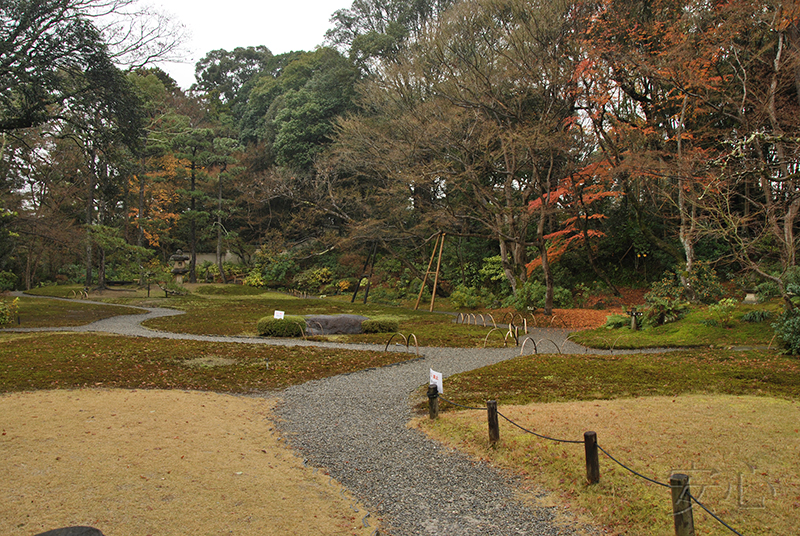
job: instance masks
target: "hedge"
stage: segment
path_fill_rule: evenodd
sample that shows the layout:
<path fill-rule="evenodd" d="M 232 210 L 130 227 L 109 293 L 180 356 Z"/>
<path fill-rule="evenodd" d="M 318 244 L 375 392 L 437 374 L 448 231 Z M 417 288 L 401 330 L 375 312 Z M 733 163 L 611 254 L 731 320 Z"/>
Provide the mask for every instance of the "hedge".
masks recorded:
<path fill-rule="evenodd" d="M 361 325 L 363 333 L 393 333 L 398 331 L 399 327 L 399 323 L 397 320 L 381 319 L 376 319 L 363 321 Z"/>
<path fill-rule="evenodd" d="M 257 325 L 257 333 L 259 336 L 272 337 L 299 337 L 304 334 L 306 327 L 305 319 L 301 316 L 293 315 L 288 315 L 281 319 L 276 319 L 273 317 L 264 317 L 258 320 Z"/>

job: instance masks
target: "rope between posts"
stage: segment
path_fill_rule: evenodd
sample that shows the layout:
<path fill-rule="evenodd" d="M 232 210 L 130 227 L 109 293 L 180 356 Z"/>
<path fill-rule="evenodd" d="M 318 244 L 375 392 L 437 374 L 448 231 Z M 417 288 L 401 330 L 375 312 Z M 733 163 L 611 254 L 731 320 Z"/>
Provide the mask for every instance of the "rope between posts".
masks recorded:
<path fill-rule="evenodd" d="M 671 485 L 659 482 L 646 476 L 641 474 L 622 463 L 609 454 L 609 453 L 598 444 L 597 448 L 605 454 L 609 458 L 623 468 L 627 470 L 633 474 L 650 482 L 671 489 Z"/>
<path fill-rule="evenodd" d="M 584 441 L 559 439 L 546 436 L 536 433 L 523 427 L 511 420 L 507 417 L 498 411 L 497 414 L 505 419 L 509 423 L 523 431 L 538 437 L 544 439 L 556 442 L 564 443 L 579 444 L 584 444 Z"/>
<path fill-rule="evenodd" d="M 695 497 L 689 492 L 689 498 L 693 501 L 712 517 L 733 533 L 739 536 L 743 535 L 730 526 L 726 523 L 720 518 L 712 512 L 705 506 Z"/>
<path fill-rule="evenodd" d="M 438 398 L 452 405 L 466 409 L 475 410 L 487 410 L 487 408 L 483 407 L 471 407 L 459 404 L 451 401 L 440 395 L 438 395 Z"/>

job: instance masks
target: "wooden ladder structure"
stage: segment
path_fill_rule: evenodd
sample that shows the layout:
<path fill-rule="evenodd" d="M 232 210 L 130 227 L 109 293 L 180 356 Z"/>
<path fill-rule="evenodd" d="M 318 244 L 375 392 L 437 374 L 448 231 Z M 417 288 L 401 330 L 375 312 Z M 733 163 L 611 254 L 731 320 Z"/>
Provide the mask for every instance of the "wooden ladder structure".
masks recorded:
<path fill-rule="evenodd" d="M 414 310 L 417 310 L 424 290 L 427 279 L 430 274 L 435 274 L 429 312 L 433 312 L 440 270 L 445 233 L 440 231 L 436 236 L 436 240 L 433 249 L 427 270 L 423 280 L 418 298 L 415 305 Z M 435 272 L 431 271 L 431 267 L 436 256 L 437 245 L 439 249 L 437 265 Z"/>

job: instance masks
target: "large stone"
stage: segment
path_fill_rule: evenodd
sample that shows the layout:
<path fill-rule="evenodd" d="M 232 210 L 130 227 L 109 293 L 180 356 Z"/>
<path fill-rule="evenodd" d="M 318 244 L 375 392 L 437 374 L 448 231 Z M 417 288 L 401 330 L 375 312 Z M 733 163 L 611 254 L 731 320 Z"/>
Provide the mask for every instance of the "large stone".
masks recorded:
<path fill-rule="evenodd" d="M 95 528 L 83 526 L 74 526 L 72 527 L 68 527 L 56 529 L 34 535 L 37 536 L 104 536 L 102 532 Z"/>
<path fill-rule="evenodd" d="M 344 314 L 342 315 L 316 315 L 306 316 L 306 331 L 308 335 L 345 334 L 357 334 L 362 332 L 361 323 L 369 318 L 358 315 Z"/>

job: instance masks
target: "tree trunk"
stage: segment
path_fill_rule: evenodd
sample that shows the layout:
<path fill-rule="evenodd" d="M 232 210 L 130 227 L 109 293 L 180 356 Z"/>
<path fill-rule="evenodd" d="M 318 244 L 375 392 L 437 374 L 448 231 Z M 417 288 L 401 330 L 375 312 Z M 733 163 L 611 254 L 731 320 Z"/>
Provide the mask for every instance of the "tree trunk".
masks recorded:
<path fill-rule="evenodd" d="M 547 248 L 546 243 L 542 242 L 542 246 L 540 248 L 540 252 L 542 260 L 542 267 L 544 275 L 546 289 L 544 313 L 546 315 L 552 315 L 553 311 L 554 289 L 554 283 L 547 253 Z"/>
<path fill-rule="evenodd" d="M 512 263 L 509 259 L 508 245 L 503 237 L 499 237 L 499 245 L 501 260 L 501 265 L 512 290 L 512 292 L 516 297 L 518 288 L 518 280 L 512 269 Z"/>
<path fill-rule="evenodd" d="M 225 170 L 227 166 L 222 166 L 218 180 L 218 196 L 217 217 L 216 221 L 217 229 L 216 260 L 223 285 L 227 283 L 223 265 L 222 246 L 223 229 L 222 226 L 222 174 Z"/>
<path fill-rule="evenodd" d="M 93 222 L 94 196 L 95 185 L 94 162 L 94 155 L 92 150 L 90 154 L 91 163 L 89 172 L 87 192 L 87 196 L 85 213 L 86 235 L 86 260 L 85 283 L 85 287 L 92 286 L 93 275 L 92 240 L 90 230 Z"/>
<path fill-rule="evenodd" d="M 144 223 L 145 197 L 145 160 L 142 156 L 140 163 L 139 184 L 137 225 L 138 229 L 137 236 L 137 246 L 141 248 L 144 247 L 144 231 L 143 227 Z M 145 274 L 145 270 L 142 264 L 142 260 L 139 253 L 137 253 L 137 263 L 140 269 L 139 274 L 139 285 L 142 285 L 146 277 Z"/>
<path fill-rule="evenodd" d="M 98 282 L 97 289 L 106 289 L 106 251 L 104 247 L 98 245 Z M 104 191 L 101 187 L 98 202 L 98 222 L 100 226 L 105 225 L 106 207 L 106 197 L 103 195 Z M 100 184 L 107 184 L 108 178 L 108 167 L 104 159 L 100 164 L 99 170 L 100 172 Z"/>
<path fill-rule="evenodd" d="M 686 265 L 685 270 L 680 275 L 680 279 L 689 301 L 696 301 L 696 294 L 689 281 L 688 274 L 690 274 L 693 268 L 695 254 L 694 250 L 695 236 L 695 208 L 692 204 L 692 213 L 688 214 L 687 203 L 687 190 L 691 184 L 685 177 L 682 140 L 683 128 L 688 101 L 688 96 L 684 96 L 677 132 L 678 190 L 678 204 L 680 219 L 679 236 L 684 252 Z"/>
<path fill-rule="evenodd" d="M 195 193 L 196 179 L 196 164 L 193 159 L 191 164 L 190 195 L 190 212 L 191 216 L 190 225 L 190 258 L 189 281 L 191 283 L 196 283 L 196 257 L 197 253 L 196 248 L 196 215 L 195 211 L 196 207 Z"/>

